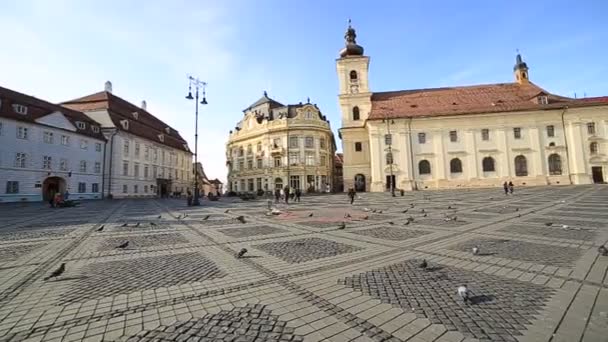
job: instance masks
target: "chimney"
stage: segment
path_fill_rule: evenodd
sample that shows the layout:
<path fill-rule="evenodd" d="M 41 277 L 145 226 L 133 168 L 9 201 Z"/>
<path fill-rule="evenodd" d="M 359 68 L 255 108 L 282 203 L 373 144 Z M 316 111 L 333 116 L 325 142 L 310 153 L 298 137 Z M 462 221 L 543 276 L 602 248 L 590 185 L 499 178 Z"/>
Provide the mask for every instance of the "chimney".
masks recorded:
<path fill-rule="evenodd" d="M 141 107 L 143 110 L 147 110 L 147 104 L 145 100 L 144 99 L 141 103 Z"/>
<path fill-rule="evenodd" d="M 110 81 L 106 81 L 105 84 L 105 91 L 111 93 L 112 93 L 112 83 Z"/>

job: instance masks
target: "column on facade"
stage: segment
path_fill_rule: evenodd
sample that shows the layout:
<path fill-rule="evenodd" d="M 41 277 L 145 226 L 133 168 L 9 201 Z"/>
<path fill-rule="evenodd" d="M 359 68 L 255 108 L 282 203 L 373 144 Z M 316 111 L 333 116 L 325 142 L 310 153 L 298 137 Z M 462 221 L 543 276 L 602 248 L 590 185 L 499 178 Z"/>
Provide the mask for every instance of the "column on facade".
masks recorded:
<path fill-rule="evenodd" d="M 569 160 L 568 167 L 574 177 L 573 182 L 576 184 L 583 184 L 589 182 L 585 153 L 586 143 L 586 139 L 584 139 L 583 126 L 581 122 L 569 122 L 566 128 L 568 133 Z"/>

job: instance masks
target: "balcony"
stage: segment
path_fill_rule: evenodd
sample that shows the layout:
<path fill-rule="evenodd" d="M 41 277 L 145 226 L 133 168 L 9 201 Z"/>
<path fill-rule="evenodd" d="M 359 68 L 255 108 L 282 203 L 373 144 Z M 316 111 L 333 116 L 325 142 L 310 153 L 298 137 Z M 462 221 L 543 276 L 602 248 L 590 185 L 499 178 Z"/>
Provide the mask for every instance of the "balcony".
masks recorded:
<path fill-rule="evenodd" d="M 274 146 L 271 147 L 270 151 L 272 156 L 277 155 L 281 155 L 285 153 L 285 149 L 283 147 L 274 145 Z"/>

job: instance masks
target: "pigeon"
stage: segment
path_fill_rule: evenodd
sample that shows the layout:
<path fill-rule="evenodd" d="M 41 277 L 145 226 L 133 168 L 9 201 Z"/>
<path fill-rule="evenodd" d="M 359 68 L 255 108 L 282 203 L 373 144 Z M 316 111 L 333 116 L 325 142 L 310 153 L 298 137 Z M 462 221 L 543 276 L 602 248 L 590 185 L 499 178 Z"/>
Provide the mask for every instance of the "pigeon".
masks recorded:
<path fill-rule="evenodd" d="M 378 210 L 374 209 L 373 208 L 372 213 L 376 213 L 377 211 Z"/>
<path fill-rule="evenodd" d="M 188 214 L 187 213 L 183 215 L 184 218 L 188 217 Z"/>
<path fill-rule="evenodd" d="M 401 212 L 403 213 L 407 213 L 409 209 L 406 209 Z"/>
<path fill-rule="evenodd" d="M 44 278 L 45 281 L 50 280 L 48 279 L 54 278 L 59 276 L 65 272 L 65 263 L 62 263 L 59 267 L 48 276 Z"/>
<path fill-rule="evenodd" d="M 340 226 L 339 225 L 338 229 L 342 229 L 341 230 L 346 228 L 346 223 L 344 222 L 342 222 Z"/>
<path fill-rule="evenodd" d="M 476 246 L 475 245 L 472 249 L 473 256 L 474 255 L 478 255 L 479 253 L 479 248 Z"/>
<path fill-rule="evenodd" d="M 423 217 L 427 217 L 428 215 L 426 212 L 423 216 Z"/>
<path fill-rule="evenodd" d="M 563 229 L 567 229 L 570 227 L 567 225 L 563 224 L 562 227 Z"/>
<path fill-rule="evenodd" d="M 344 218 L 351 218 L 351 215 L 349 213 L 345 213 Z"/>
<path fill-rule="evenodd" d="M 106 225 L 103 225 L 97 229 L 97 232 L 102 232 L 105 226 Z"/>
<path fill-rule="evenodd" d="M 380 214 L 381 214 L 384 212 L 381 210 L 376 211 Z"/>
<path fill-rule="evenodd" d="M 307 216 L 309 217 L 313 217 L 313 213 L 311 213 Z"/>
<path fill-rule="evenodd" d="M 414 222 L 414 218 L 411 216 L 407 218 L 407 221 L 410 222 Z"/>
<path fill-rule="evenodd" d="M 453 216 L 452 219 L 452 221 L 457 221 L 457 216 Z"/>
<path fill-rule="evenodd" d="M 394 222 L 390 221 L 389 220 L 388 224 L 393 225 L 394 225 Z"/>
<path fill-rule="evenodd" d="M 244 224 L 245 223 L 246 223 L 245 217 L 243 216 L 239 216 L 235 219 Z"/>
<path fill-rule="evenodd" d="M 152 226 L 156 226 L 156 223 L 152 222 L 150 222 L 151 227 Z"/>
<path fill-rule="evenodd" d="M 519 211 L 519 208 L 516 208 L 515 211 Z"/>
<path fill-rule="evenodd" d="M 446 208 L 448 209 L 452 209 L 452 206 L 450 205 Z"/>
<path fill-rule="evenodd" d="M 363 209 L 365 212 L 369 212 L 371 210 L 369 208 L 365 208 Z"/>
<path fill-rule="evenodd" d="M 247 253 L 247 249 L 246 248 L 242 248 L 237 254 L 237 258 L 241 258 Z"/>
<path fill-rule="evenodd" d="M 421 213 L 425 213 L 425 209 L 423 209 L 425 208 L 421 209 Z"/>
<path fill-rule="evenodd" d="M 457 292 L 458 294 L 465 303 L 469 301 L 470 300 L 469 296 L 470 292 L 465 284 L 458 287 Z"/>
<path fill-rule="evenodd" d="M 128 225 L 128 223 L 124 223 L 120 226 L 123 227 L 127 227 Z"/>
<path fill-rule="evenodd" d="M 551 226 L 554 224 L 551 222 L 547 222 L 546 221 L 545 226 Z"/>
<path fill-rule="evenodd" d="M 423 269 L 427 269 L 428 265 L 427 261 L 425 260 L 427 259 L 422 259 L 424 260 L 420 263 L 419 267 Z"/>
<path fill-rule="evenodd" d="M 207 215 L 203 217 L 202 220 L 205 221 L 209 219 L 210 215 Z"/>
<path fill-rule="evenodd" d="M 521 213 L 520 215 L 519 213 L 517 217 L 521 217 Z"/>
<path fill-rule="evenodd" d="M 608 256 L 608 249 L 603 245 L 598 248 L 599 255 L 600 254 L 602 256 Z"/>
<path fill-rule="evenodd" d="M 156 218 L 159 219 L 163 218 L 162 217 L 162 215 L 160 215 Z"/>
<path fill-rule="evenodd" d="M 411 221 L 407 220 L 404 224 L 405 225 L 409 225 Z"/>
<path fill-rule="evenodd" d="M 140 226 L 140 222 L 137 222 L 135 226 L 135 227 L 139 227 Z"/>
<path fill-rule="evenodd" d="M 368 220 L 369 218 L 368 214 L 367 216 L 366 214 L 363 218 L 363 220 Z"/>
<path fill-rule="evenodd" d="M 117 248 L 122 249 L 126 248 L 129 244 L 129 241 L 128 240 L 124 242 L 116 247 Z"/>
<path fill-rule="evenodd" d="M 410 203 L 410 207 L 413 208 L 414 208 L 415 204 L 414 206 L 414 203 Z"/>
<path fill-rule="evenodd" d="M 230 209 L 227 209 L 223 212 L 225 213 L 229 213 Z"/>

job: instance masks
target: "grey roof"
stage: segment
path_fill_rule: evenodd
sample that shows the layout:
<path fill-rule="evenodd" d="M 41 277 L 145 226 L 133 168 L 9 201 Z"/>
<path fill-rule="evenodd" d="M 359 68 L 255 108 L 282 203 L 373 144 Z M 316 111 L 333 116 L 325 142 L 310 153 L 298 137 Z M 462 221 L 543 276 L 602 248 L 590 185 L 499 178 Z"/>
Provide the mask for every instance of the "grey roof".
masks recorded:
<path fill-rule="evenodd" d="M 268 103 L 270 108 L 272 109 L 273 108 L 284 107 L 284 105 L 273 99 L 269 98 L 266 92 L 264 92 L 264 95 L 259 99 L 251 105 L 244 110 L 245 111 L 246 111 L 264 104 Z"/>

